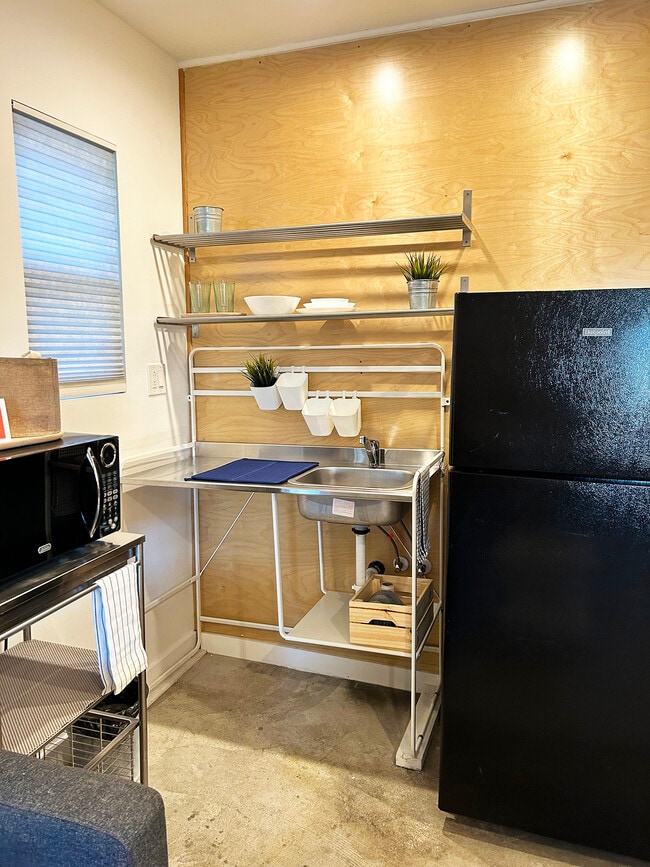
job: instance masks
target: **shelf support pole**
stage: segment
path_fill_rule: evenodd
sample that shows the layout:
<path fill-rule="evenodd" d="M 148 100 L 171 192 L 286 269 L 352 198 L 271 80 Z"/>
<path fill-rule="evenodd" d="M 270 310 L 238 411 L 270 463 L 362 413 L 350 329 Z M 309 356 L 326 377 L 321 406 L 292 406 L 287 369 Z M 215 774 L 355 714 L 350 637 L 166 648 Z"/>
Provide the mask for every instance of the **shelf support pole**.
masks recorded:
<path fill-rule="evenodd" d="M 278 629 L 279 633 L 283 639 L 288 640 L 287 630 L 284 625 L 283 596 L 283 589 L 281 563 L 278 513 L 277 502 L 277 494 L 272 492 L 271 499 L 274 562 L 276 585 L 276 597 L 278 621 Z"/>

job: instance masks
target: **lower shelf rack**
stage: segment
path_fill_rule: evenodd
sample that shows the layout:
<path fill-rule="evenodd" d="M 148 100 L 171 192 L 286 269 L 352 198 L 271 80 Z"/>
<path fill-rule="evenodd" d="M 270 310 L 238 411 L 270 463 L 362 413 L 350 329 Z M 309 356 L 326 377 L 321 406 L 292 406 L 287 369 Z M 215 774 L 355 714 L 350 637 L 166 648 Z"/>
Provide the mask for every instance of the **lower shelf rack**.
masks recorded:
<path fill-rule="evenodd" d="M 102 698 L 103 688 L 95 651 L 37 640 L 23 641 L 0 655 L 0 723 L 2 727 L 2 747 L 26 755 L 36 754 L 64 729 L 70 721 L 82 715 Z"/>
<path fill-rule="evenodd" d="M 364 651 L 410 659 L 410 651 L 397 650 L 386 647 L 364 645 L 350 641 L 350 624 L 349 611 L 352 594 L 338 591 L 327 591 L 320 599 L 294 627 L 285 629 L 285 636 L 291 641 L 343 649 Z M 420 639 L 417 650 L 418 656 L 427 639 L 441 609 L 440 602 L 435 602 L 432 607 L 432 617 Z"/>

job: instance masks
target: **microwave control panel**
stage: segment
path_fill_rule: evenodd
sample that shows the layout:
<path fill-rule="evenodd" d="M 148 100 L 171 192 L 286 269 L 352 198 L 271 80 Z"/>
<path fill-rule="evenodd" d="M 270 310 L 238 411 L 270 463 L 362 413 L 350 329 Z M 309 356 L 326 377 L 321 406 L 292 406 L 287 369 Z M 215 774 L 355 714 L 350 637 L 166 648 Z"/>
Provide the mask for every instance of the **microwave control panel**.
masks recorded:
<path fill-rule="evenodd" d="M 120 525 L 119 475 L 117 468 L 113 470 L 105 470 L 102 474 L 101 478 L 102 496 L 102 514 L 100 528 L 101 535 L 106 535 L 119 529 Z"/>
<path fill-rule="evenodd" d="M 116 441 L 108 440 L 99 447 L 99 463 L 101 467 L 102 513 L 100 527 L 100 535 L 105 535 L 120 529 L 120 507 L 119 486 L 120 486 L 118 457 Z"/>

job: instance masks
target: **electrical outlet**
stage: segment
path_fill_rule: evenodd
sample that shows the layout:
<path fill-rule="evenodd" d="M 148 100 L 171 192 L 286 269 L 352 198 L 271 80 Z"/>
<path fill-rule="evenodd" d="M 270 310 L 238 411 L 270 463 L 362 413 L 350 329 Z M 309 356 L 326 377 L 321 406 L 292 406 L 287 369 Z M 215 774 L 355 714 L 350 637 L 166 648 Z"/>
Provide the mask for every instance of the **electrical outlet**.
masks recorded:
<path fill-rule="evenodd" d="M 163 363 L 149 363 L 147 366 L 148 392 L 149 396 L 152 396 L 166 393 L 166 387 L 164 367 Z"/>

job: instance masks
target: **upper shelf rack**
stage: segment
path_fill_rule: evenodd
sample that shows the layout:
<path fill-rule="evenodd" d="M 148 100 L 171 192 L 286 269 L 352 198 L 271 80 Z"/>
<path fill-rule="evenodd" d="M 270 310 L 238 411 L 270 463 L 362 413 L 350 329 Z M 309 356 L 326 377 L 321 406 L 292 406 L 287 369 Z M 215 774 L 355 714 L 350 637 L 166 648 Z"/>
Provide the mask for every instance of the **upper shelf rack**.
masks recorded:
<path fill-rule="evenodd" d="M 153 235 L 151 241 L 154 246 L 174 251 L 188 250 L 190 263 L 195 262 L 195 248 L 200 247 L 214 247 L 270 243 L 286 241 L 326 239 L 455 230 L 462 230 L 462 246 L 470 247 L 473 228 L 471 219 L 472 203 L 472 190 L 463 190 L 463 212 L 454 214 L 409 218 L 302 226 L 209 233 L 189 234 Z"/>
<path fill-rule="evenodd" d="M 314 321 L 340 319 L 418 318 L 425 317 L 450 316 L 454 315 L 454 308 L 430 308 L 426 309 L 351 311 L 332 313 L 321 312 L 317 313 L 270 315 L 262 315 L 242 314 L 236 317 L 227 315 L 213 314 L 187 314 L 181 317 L 158 316 L 156 320 L 156 325 L 165 327 L 174 326 L 183 327 L 213 324 L 232 324 L 236 322 L 256 323 L 265 322 Z M 468 277 L 463 277 L 460 281 L 467 281 Z"/>

